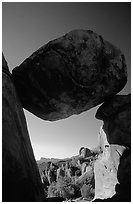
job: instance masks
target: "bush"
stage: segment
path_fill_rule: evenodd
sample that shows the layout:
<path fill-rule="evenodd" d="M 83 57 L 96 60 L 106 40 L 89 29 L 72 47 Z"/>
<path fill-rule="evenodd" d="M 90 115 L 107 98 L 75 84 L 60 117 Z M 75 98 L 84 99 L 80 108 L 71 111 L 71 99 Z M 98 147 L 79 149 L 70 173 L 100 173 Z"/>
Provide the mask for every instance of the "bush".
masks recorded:
<path fill-rule="evenodd" d="M 74 199 L 80 197 L 81 195 L 79 187 L 73 183 L 72 179 L 67 177 L 66 177 L 59 179 L 60 180 L 56 183 L 53 183 L 49 186 L 48 191 L 48 197 L 62 197 L 67 200 L 72 199 Z"/>
<path fill-rule="evenodd" d="M 84 184 L 81 189 L 81 193 L 83 198 L 86 198 L 90 200 L 90 201 L 94 198 L 95 194 L 95 191 L 93 187 L 91 186 L 93 185 L 87 184 L 89 185 L 85 184 Z"/>
<path fill-rule="evenodd" d="M 61 197 L 58 191 L 56 186 L 56 182 L 53 182 L 48 188 L 48 197 Z"/>

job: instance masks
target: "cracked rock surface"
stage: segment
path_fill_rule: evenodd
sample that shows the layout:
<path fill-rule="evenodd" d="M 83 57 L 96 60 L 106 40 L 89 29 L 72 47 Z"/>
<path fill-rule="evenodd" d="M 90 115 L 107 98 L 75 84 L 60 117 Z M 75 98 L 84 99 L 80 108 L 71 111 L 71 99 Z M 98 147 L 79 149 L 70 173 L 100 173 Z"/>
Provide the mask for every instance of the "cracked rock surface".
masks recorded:
<path fill-rule="evenodd" d="M 13 70 L 12 74 L 14 82 L 23 107 L 42 119 L 52 121 L 69 117 L 74 114 L 79 114 L 103 102 L 107 97 L 111 97 L 120 91 L 125 85 L 127 81 L 127 75 L 125 59 L 123 53 L 117 48 L 110 43 L 106 41 L 100 36 L 92 31 L 88 30 L 74 30 L 59 38 L 48 43 L 36 51 L 19 66 L 14 69 Z"/>

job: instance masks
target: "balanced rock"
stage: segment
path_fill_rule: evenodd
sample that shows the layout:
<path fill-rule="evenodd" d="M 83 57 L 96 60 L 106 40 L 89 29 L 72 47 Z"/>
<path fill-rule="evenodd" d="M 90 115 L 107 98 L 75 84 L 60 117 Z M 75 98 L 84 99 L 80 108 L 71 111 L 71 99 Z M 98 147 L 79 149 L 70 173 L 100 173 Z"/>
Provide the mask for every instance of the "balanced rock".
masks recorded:
<path fill-rule="evenodd" d="M 14 69 L 12 73 L 15 85 L 23 107 L 42 119 L 54 121 L 55 120 L 66 118 L 74 114 L 79 114 L 103 102 L 107 97 L 112 96 L 119 92 L 125 85 L 127 81 L 127 74 L 125 60 L 124 56 L 120 50 L 92 31 L 88 30 L 74 30 L 59 38 L 48 43 L 35 52 L 20 65 Z"/>
<path fill-rule="evenodd" d="M 36 162 L 34 157 L 28 132 L 25 118 L 24 113 L 13 83 L 11 74 L 9 72 L 7 63 L 3 56 L 3 61 L 2 69 L 3 67 L 2 80 L 2 138 L 2 201 L 7 202 L 14 202 L 42 201 L 44 195 L 40 177 Z"/>

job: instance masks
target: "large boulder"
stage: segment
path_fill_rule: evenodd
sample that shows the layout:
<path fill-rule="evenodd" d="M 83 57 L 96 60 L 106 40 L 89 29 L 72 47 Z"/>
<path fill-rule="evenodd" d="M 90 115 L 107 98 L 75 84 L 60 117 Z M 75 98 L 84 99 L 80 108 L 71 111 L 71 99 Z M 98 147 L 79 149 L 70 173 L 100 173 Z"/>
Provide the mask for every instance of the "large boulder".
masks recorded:
<path fill-rule="evenodd" d="M 42 201 L 44 195 L 40 177 L 36 162 L 34 157 L 28 132 L 25 118 L 24 113 L 13 83 L 12 77 L 8 69 L 7 63 L 3 56 L 3 62 L 2 69 L 3 67 L 2 80 L 2 200 L 8 202 L 13 202 L 18 201 L 16 202 L 29 201 Z"/>
<path fill-rule="evenodd" d="M 107 98 L 116 94 L 124 87 L 127 81 L 127 76 L 125 60 L 123 53 L 117 48 L 92 31 L 88 30 L 74 30 L 59 38 L 48 43 L 35 52 L 20 65 L 14 69 L 12 73 L 15 85 L 23 107 L 42 119 L 54 121 L 55 120 L 62 119 L 74 114 L 79 114 L 103 102 Z"/>

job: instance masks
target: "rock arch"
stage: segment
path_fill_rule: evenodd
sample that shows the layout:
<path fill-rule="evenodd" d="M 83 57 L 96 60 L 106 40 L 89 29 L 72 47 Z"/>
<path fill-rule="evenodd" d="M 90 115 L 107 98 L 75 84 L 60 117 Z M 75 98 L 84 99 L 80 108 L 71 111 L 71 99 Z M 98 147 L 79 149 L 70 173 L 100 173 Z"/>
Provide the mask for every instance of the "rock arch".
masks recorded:
<path fill-rule="evenodd" d="M 117 122 L 124 120 L 124 122 L 126 117 L 130 120 L 130 101 L 129 96 L 115 96 L 125 85 L 127 80 L 126 65 L 123 53 L 117 48 L 92 31 L 88 30 L 74 30 L 59 38 L 48 43 L 35 52 L 20 65 L 13 70 L 12 74 L 9 72 L 7 64 L 3 56 L 3 85 L 3 104 L 2 121 L 3 135 L 2 142 L 3 160 L 2 164 L 3 176 L 3 201 L 43 201 L 43 192 L 41 182 L 30 142 L 25 119 L 23 111 L 23 107 L 42 119 L 47 120 L 54 121 L 59 119 L 66 118 L 74 114 L 79 114 L 107 100 L 108 98 L 108 102 L 102 105 L 98 111 L 96 117 L 104 120 L 104 129 L 107 134 L 109 143 L 117 142 L 120 145 L 126 145 L 126 147 L 130 148 L 130 137 L 129 130 L 125 133 L 129 135 L 126 141 L 123 133 L 119 131 L 120 135 L 120 140 L 114 139 L 115 132 L 111 133 L 110 129 L 113 128 L 110 121 L 115 118 L 113 125 L 117 126 Z M 107 107 L 111 104 L 112 112 L 108 111 Z M 125 123 L 124 128 L 129 129 L 129 124 Z M 114 114 L 118 108 L 119 110 L 119 114 Z M 125 108 L 124 109 L 121 116 L 121 107 Z M 113 102 L 109 100 L 114 96 Z M 128 110 L 128 114 L 126 114 L 127 108 Z M 129 103 L 126 102 L 127 98 Z M 123 118 L 123 113 L 125 117 Z"/>

